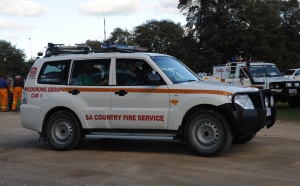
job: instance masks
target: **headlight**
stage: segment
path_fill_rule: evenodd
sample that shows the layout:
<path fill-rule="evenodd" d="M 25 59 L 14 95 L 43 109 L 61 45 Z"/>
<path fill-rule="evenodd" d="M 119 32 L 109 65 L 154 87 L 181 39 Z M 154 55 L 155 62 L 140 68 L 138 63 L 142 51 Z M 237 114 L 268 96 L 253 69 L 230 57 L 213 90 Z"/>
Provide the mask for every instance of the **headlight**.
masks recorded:
<path fill-rule="evenodd" d="M 286 87 L 292 87 L 292 83 L 286 83 Z"/>
<path fill-rule="evenodd" d="M 249 95 L 237 95 L 234 100 L 234 102 L 242 107 L 242 108 L 247 109 L 254 109 L 254 106 L 251 100 L 248 96 Z"/>
<path fill-rule="evenodd" d="M 270 87 L 271 89 L 275 88 L 273 89 L 278 89 L 279 88 L 279 84 L 272 84 L 271 82 Z"/>
<path fill-rule="evenodd" d="M 299 87 L 299 83 L 294 83 L 295 88 L 296 87 Z"/>
<path fill-rule="evenodd" d="M 271 85 L 269 85 L 272 90 L 274 87 L 272 83 L 269 84 Z"/>
<path fill-rule="evenodd" d="M 267 97 L 265 97 L 265 107 L 268 108 L 269 106 L 269 101 Z"/>
<path fill-rule="evenodd" d="M 270 103 L 271 107 L 273 107 L 275 103 L 273 96 L 271 96 L 270 99 Z"/>

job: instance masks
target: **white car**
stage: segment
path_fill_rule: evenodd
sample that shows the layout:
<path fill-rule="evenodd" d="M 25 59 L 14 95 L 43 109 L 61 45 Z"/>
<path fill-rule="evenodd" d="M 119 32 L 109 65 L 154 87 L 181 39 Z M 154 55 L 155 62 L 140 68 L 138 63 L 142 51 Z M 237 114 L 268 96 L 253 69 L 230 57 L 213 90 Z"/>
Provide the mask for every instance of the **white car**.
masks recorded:
<path fill-rule="evenodd" d="M 285 78 L 291 78 L 295 79 L 300 80 L 300 68 L 295 68 L 297 69 L 292 69 L 284 70 L 283 73 L 282 73 Z"/>
<path fill-rule="evenodd" d="M 215 83 L 200 81 L 196 74 L 174 57 L 162 54 L 134 52 L 111 52 L 99 53 L 72 51 L 68 55 L 66 50 L 62 52 L 50 44 L 46 57 L 37 59 L 31 69 L 25 84 L 21 108 L 21 123 L 23 127 L 36 131 L 40 134 L 41 138 L 47 140 L 52 147 L 57 150 L 70 150 L 79 147 L 85 137 L 118 138 L 137 137 L 148 138 L 171 138 L 186 142 L 194 154 L 205 156 L 216 156 L 228 150 L 232 143 L 245 143 L 252 140 L 258 131 L 265 127 L 269 128 L 275 123 L 276 115 L 276 107 L 270 90 L 260 90 L 256 88 L 220 83 Z"/>

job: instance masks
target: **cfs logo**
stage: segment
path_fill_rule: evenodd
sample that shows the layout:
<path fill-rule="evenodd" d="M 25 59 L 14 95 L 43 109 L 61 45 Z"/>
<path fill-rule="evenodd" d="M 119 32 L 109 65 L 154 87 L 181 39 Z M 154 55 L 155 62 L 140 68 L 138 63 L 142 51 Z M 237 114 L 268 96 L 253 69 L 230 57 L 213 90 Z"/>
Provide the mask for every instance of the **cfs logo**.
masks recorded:
<path fill-rule="evenodd" d="M 33 68 L 31 68 L 29 76 L 30 79 L 35 79 L 36 74 L 37 70 L 36 66 L 35 68 L 34 66 Z"/>

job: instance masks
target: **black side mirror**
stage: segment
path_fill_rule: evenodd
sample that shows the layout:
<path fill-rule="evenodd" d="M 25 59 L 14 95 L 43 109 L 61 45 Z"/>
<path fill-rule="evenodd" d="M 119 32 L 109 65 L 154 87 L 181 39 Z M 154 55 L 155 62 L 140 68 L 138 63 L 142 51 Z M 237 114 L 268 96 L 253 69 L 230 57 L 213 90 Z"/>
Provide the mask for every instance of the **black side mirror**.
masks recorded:
<path fill-rule="evenodd" d="M 161 79 L 159 75 L 157 74 L 145 74 L 145 81 L 147 85 L 161 85 Z"/>

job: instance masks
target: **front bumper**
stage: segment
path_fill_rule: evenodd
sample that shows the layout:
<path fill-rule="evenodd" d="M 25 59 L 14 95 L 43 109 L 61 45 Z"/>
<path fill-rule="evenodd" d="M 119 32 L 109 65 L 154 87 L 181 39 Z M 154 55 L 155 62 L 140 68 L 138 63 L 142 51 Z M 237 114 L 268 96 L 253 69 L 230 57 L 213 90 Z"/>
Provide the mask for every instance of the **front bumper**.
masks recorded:
<path fill-rule="evenodd" d="M 277 113 L 277 109 L 275 105 L 271 107 L 267 108 L 265 107 L 264 102 L 265 97 L 266 97 L 270 98 L 272 94 L 270 90 L 264 89 L 263 90 L 259 90 L 259 92 L 245 92 L 235 93 L 233 96 L 232 103 L 230 104 L 225 105 L 227 111 L 228 113 L 227 115 L 229 118 L 232 124 L 233 130 L 235 133 L 252 133 L 257 132 L 260 130 L 265 127 L 269 128 L 273 126 L 275 122 Z M 253 102 L 255 109 L 251 109 L 247 110 L 242 108 L 238 105 L 234 103 L 234 98 L 236 95 L 240 95 L 242 94 L 247 94 Z M 231 115 L 228 111 L 231 110 Z"/>

